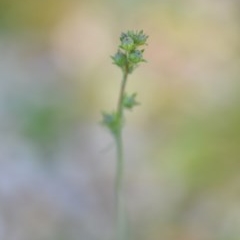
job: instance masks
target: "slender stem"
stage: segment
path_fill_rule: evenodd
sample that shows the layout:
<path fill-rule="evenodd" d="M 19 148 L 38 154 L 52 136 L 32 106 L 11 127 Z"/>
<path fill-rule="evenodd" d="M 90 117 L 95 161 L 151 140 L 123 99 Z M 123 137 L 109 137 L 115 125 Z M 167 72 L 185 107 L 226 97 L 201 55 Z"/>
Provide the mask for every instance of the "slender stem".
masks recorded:
<path fill-rule="evenodd" d="M 123 170 L 124 166 L 123 151 L 123 146 L 122 139 L 121 135 L 117 135 L 119 136 L 116 136 L 117 156 L 117 167 L 116 172 L 117 170 L 116 177 L 116 211 L 117 217 L 116 215 L 117 225 L 117 240 L 125 240 L 126 230 L 126 222 L 124 197 L 123 184 L 123 177 L 124 173 Z"/>
<path fill-rule="evenodd" d="M 120 92 L 118 104 L 117 109 L 117 113 L 119 121 L 119 126 L 115 136 L 117 151 L 117 156 L 116 177 L 116 187 L 115 185 L 116 193 L 116 211 L 117 217 L 116 215 L 117 223 L 117 240 L 126 240 L 127 237 L 126 214 L 125 210 L 124 193 L 123 179 L 124 175 L 124 164 L 123 147 L 122 134 L 123 112 L 123 101 L 126 84 L 128 75 L 128 71 L 126 70 L 123 74 L 123 79 L 122 79 Z"/>
<path fill-rule="evenodd" d="M 128 74 L 128 69 L 126 69 L 123 74 L 123 78 L 121 83 L 121 87 L 119 97 L 117 109 L 117 113 L 121 121 L 123 117 L 123 99 L 126 85 Z"/>

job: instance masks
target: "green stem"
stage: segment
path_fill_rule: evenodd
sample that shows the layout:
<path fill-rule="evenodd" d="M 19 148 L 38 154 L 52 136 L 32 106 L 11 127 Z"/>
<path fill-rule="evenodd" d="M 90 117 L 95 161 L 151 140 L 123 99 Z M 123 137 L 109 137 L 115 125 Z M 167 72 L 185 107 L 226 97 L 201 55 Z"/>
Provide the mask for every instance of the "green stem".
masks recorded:
<path fill-rule="evenodd" d="M 123 74 L 123 79 L 122 79 L 120 92 L 119 97 L 117 109 L 117 113 L 120 120 L 122 120 L 123 116 L 123 99 L 126 85 L 127 81 L 128 74 L 128 70 L 126 68 L 126 72 L 125 70 Z"/>
<path fill-rule="evenodd" d="M 122 135 L 123 113 L 123 101 L 126 84 L 128 75 L 128 73 L 127 68 L 126 70 L 123 74 L 123 79 L 122 79 L 120 92 L 118 104 L 117 109 L 117 114 L 119 121 L 118 129 L 115 135 L 116 144 L 117 150 L 117 156 L 116 177 L 116 184 L 115 188 L 116 192 L 116 210 L 117 230 L 117 240 L 126 240 L 127 237 L 126 214 L 125 210 L 124 191 L 123 181 L 124 177 L 124 165 L 123 146 Z"/>

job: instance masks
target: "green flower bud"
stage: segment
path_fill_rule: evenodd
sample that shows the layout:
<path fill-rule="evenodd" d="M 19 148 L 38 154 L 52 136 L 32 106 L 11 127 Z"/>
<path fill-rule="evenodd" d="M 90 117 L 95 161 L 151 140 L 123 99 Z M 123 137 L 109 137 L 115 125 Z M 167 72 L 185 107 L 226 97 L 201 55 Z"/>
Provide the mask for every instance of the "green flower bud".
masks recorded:
<path fill-rule="evenodd" d="M 139 46 L 141 45 L 145 45 L 148 38 L 148 36 L 144 34 L 142 30 L 140 32 L 128 31 L 127 35 L 131 37 L 133 40 L 135 45 Z"/>
<path fill-rule="evenodd" d="M 143 50 L 136 50 L 132 51 L 129 55 L 129 61 L 136 64 L 140 62 L 144 61 L 144 59 L 142 57 Z"/>
<path fill-rule="evenodd" d="M 113 63 L 120 67 L 122 67 L 126 66 L 127 60 L 126 56 L 123 52 L 119 51 L 113 56 L 110 57 L 113 59 Z"/>
<path fill-rule="evenodd" d="M 131 37 L 126 35 L 127 34 L 122 34 L 121 38 L 120 36 L 121 42 L 120 48 L 125 49 L 123 50 L 129 51 L 133 50 L 135 48 L 134 41 Z"/>
<path fill-rule="evenodd" d="M 103 112 L 102 115 L 103 118 L 102 123 L 104 125 L 114 134 L 115 134 L 117 130 L 118 130 L 121 123 L 119 118 L 117 114 L 115 112 L 109 113 Z"/>
<path fill-rule="evenodd" d="M 135 106 L 140 104 L 136 101 L 135 97 L 136 99 L 137 94 L 135 93 L 129 96 L 126 94 L 124 95 L 123 102 L 123 107 L 130 110 Z"/>

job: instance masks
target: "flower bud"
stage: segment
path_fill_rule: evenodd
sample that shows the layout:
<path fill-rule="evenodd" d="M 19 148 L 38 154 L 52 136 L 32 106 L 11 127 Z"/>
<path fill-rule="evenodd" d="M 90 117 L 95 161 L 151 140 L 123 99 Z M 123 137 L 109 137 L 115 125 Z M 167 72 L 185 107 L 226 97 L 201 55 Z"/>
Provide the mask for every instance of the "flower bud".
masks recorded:
<path fill-rule="evenodd" d="M 144 51 L 140 50 L 136 50 L 132 51 L 129 55 L 129 61 L 133 63 L 138 63 L 144 61 L 142 57 L 142 52 Z"/>
<path fill-rule="evenodd" d="M 134 41 L 131 37 L 126 35 L 121 35 L 123 36 L 119 39 L 121 39 L 121 43 L 120 48 L 125 49 L 123 50 L 129 51 L 133 50 L 135 48 Z"/>
<path fill-rule="evenodd" d="M 115 55 L 111 57 L 113 59 L 113 63 L 120 67 L 122 67 L 126 65 L 127 60 L 126 56 L 123 52 L 119 51 L 115 54 Z"/>
<path fill-rule="evenodd" d="M 132 31 L 128 31 L 128 36 L 129 36 L 133 39 L 134 43 L 136 46 L 145 45 L 148 38 L 148 36 L 144 34 L 142 30 L 140 32 L 136 31 L 137 32 Z"/>
<path fill-rule="evenodd" d="M 139 105 L 139 101 L 138 103 L 135 98 L 136 98 L 137 94 L 135 93 L 131 95 L 129 95 L 125 94 L 123 100 L 123 107 L 129 110 L 132 110 L 133 108 L 134 107 L 138 105 Z"/>

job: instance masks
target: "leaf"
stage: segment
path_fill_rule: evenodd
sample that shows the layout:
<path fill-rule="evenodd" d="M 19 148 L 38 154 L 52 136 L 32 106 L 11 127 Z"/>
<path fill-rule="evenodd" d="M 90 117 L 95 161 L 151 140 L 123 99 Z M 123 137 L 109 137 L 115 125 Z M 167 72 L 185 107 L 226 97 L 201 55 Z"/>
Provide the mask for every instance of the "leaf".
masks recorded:
<path fill-rule="evenodd" d="M 140 105 L 140 103 L 136 101 L 136 99 L 137 93 L 134 93 L 128 96 L 127 94 L 124 94 L 123 103 L 123 107 L 129 110 L 130 110 L 134 109 L 132 108 L 138 105 Z"/>

